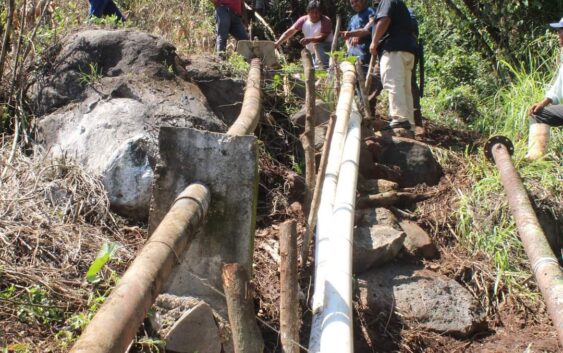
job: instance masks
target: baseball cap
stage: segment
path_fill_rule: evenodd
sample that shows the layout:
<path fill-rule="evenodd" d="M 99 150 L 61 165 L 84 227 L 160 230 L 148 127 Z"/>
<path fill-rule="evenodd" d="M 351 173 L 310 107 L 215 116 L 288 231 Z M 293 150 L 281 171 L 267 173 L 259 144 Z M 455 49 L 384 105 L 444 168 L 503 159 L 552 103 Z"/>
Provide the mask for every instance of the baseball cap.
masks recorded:
<path fill-rule="evenodd" d="M 563 19 L 562 17 L 560 21 L 555 23 L 551 23 L 549 24 L 551 28 L 558 29 L 559 29 L 563 28 Z"/>

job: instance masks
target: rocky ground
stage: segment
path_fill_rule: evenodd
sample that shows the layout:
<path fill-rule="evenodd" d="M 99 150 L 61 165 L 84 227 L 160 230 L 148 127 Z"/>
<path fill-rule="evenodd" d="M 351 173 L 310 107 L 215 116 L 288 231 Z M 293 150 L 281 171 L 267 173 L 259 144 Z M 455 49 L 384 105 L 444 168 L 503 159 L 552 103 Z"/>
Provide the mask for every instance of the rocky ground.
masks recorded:
<path fill-rule="evenodd" d="M 33 157 L 18 154 L 9 173 L 1 179 L 6 186 L 0 202 L 2 251 L 0 284 L 2 305 L 0 323 L 6 329 L 0 341 L 7 343 L 9 352 L 21 341 L 40 351 L 42 347 L 64 352 L 73 337 L 65 341 L 58 332 L 79 333 L 83 326 L 69 327 L 68 315 L 86 310 L 91 315 L 92 293 L 102 293 L 115 283 L 109 271 L 101 285 L 84 283 L 84 274 L 104 240 L 121 243 L 115 273 L 121 273 L 147 237 L 148 197 L 155 173 L 157 157 L 157 131 L 160 126 L 192 127 L 224 133 L 240 110 L 244 81 L 226 76 L 224 64 L 206 56 L 178 57 L 173 46 L 151 35 L 129 31 L 89 30 L 75 33 L 53 51 L 51 63 L 44 68 L 32 93 L 38 115 L 37 140 Z M 414 139 L 366 130 L 361 155 L 361 176 L 358 187 L 361 209 L 357 210 L 354 248 L 355 322 L 355 352 L 556 352 L 560 349 L 541 300 L 512 297 L 508 288 L 498 287 L 489 259 L 474 257 L 456 241 L 454 213 L 458 191 L 471 188 L 460 153 L 476 153 L 481 137 L 425 122 L 425 134 Z M 255 133 L 265 146 L 259 152 L 259 188 L 253 281 L 256 289 L 256 309 L 268 352 L 279 352 L 279 225 L 290 218 L 298 221 L 299 245 L 304 231 L 303 197 L 304 181 L 295 168 L 303 154 L 297 137 L 302 131 L 302 112 L 289 116 L 280 97 L 266 93 L 263 120 Z M 170 335 L 175 321 L 188 309 L 195 308 L 191 319 L 215 328 L 195 337 L 204 341 L 209 352 L 218 352 L 226 334 L 216 312 L 201 302 L 160 296 L 154 310 L 159 314 L 147 321 L 133 350 L 141 351 L 155 348 L 145 342 Z M 308 345 L 313 258 L 300 270 L 301 344 Z M 36 308 L 56 308 L 51 319 L 48 314 L 21 316 L 23 299 L 35 284 L 53 293 L 47 301 L 36 303 Z M 317 136 L 324 136 L 329 110 L 320 101 Z M 3 161 L 9 160 L 8 144 L 3 145 Z M 6 291 L 13 283 L 16 295 L 6 296 Z M 294 90 L 298 100 L 303 91 L 298 85 Z M 324 141 L 320 137 L 315 141 L 319 152 Z"/>

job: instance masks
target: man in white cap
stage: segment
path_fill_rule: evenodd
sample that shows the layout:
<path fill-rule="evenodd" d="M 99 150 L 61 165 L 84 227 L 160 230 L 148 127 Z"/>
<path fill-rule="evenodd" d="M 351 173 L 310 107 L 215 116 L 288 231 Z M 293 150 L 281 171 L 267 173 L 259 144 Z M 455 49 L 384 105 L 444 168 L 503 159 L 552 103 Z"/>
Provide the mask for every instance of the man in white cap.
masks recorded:
<path fill-rule="evenodd" d="M 563 63 L 560 63 L 556 76 L 547 92 L 543 100 L 534 104 L 529 108 L 530 122 L 528 148 L 528 152 L 525 158 L 529 160 L 536 160 L 544 156 L 546 152 L 550 134 L 550 126 L 563 126 Z M 559 22 L 550 24 L 550 27 L 558 30 L 559 45 L 563 48 L 563 17 Z"/>

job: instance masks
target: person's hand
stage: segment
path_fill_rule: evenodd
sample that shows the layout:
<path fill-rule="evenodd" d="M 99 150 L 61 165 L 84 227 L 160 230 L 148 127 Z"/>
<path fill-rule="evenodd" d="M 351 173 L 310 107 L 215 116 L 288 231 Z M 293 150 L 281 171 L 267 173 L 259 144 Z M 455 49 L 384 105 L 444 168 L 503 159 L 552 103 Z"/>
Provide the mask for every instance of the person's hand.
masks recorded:
<path fill-rule="evenodd" d="M 377 44 L 372 42 L 370 46 L 370 53 L 375 56 L 376 54 L 377 56 Z"/>
<path fill-rule="evenodd" d="M 550 103 L 545 100 L 542 101 L 534 104 L 529 108 L 528 113 L 529 115 L 538 114 Z"/>
<path fill-rule="evenodd" d="M 340 34 L 344 39 L 348 39 L 351 38 L 351 33 L 348 31 L 341 31 Z"/>
<path fill-rule="evenodd" d="M 300 44 L 304 46 L 305 46 L 313 41 L 312 40 L 311 38 L 303 38 L 300 40 Z"/>
<path fill-rule="evenodd" d="M 275 47 L 275 49 L 279 49 L 279 48 L 281 44 L 279 40 L 274 43 Z"/>

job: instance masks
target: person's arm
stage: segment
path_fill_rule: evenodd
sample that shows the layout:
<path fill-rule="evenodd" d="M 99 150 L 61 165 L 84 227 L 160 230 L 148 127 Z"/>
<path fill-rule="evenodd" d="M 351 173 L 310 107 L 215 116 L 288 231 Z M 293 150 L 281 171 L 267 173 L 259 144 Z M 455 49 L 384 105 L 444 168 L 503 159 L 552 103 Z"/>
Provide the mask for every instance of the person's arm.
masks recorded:
<path fill-rule="evenodd" d="M 359 29 L 347 31 L 342 31 L 340 32 L 341 36 L 345 39 L 356 38 L 360 38 L 371 35 L 370 30 L 365 28 L 361 28 Z"/>
<path fill-rule="evenodd" d="M 372 41 L 370 47 L 370 53 L 373 55 L 377 55 L 377 48 L 380 41 L 383 37 L 387 31 L 391 22 L 391 18 L 386 16 L 381 18 L 377 20 L 375 27 L 375 33 L 372 39 Z"/>
<path fill-rule="evenodd" d="M 276 48 L 277 48 L 283 43 L 295 35 L 298 31 L 298 30 L 292 27 L 289 28 L 289 29 L 285 31 L 275 43 Z"/>
<path fill-rule="evenodd" d="M 530 115 L 536 114 L 540 112 L 541 112 L 541 110 L 547 106 L 552 103 L 552 102 L 551 98 L 546 97 L 541 101 L 534 104 L 529 108 L 528 113 Z"/>

